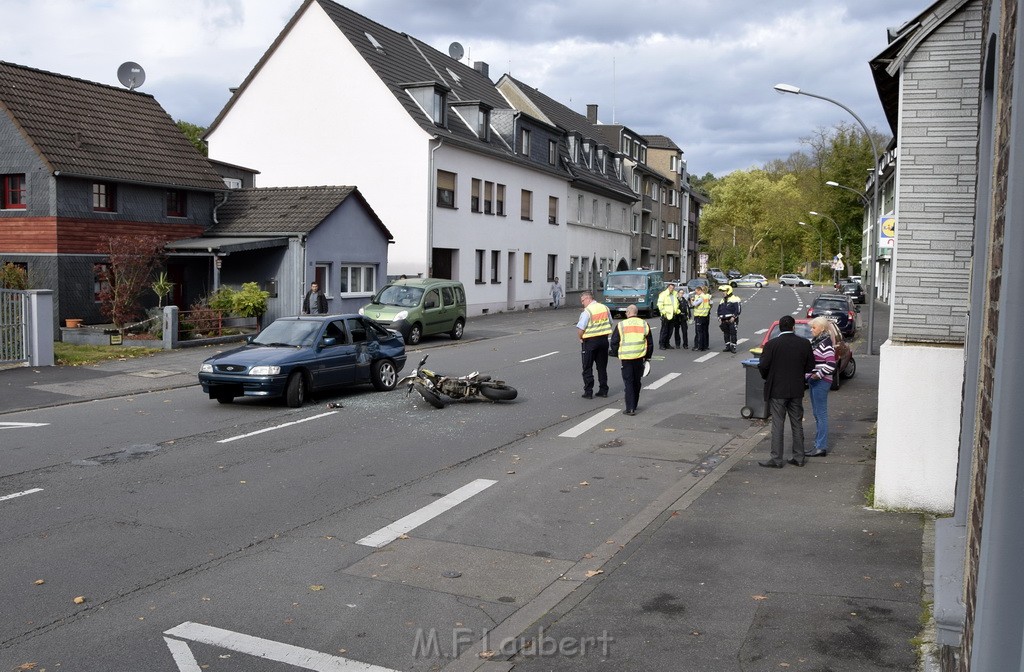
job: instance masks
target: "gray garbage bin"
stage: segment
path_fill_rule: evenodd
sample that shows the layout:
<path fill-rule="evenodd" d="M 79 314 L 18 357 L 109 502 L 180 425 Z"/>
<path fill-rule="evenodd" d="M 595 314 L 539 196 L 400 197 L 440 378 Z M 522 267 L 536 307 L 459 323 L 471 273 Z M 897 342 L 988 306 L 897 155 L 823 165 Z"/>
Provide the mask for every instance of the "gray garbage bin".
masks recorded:
<path fill-rule="evenodd" d="M 764 382 L 758 369 L 759 358 L 752 358 L 741 361 L 746 374 L 745 391 L 745 405 L 741 410 L 741 417 L 746 418 L 753 418 L 766 419 L 768 415 L 768 407 L 767 402 L 764 398 Z"/>

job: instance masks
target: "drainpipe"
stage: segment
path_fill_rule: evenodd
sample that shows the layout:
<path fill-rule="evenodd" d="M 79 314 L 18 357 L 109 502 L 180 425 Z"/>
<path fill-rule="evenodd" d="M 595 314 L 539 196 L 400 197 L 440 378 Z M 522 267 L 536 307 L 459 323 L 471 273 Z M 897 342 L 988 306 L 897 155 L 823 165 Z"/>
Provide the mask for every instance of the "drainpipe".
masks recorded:
<path fill-rule="evenodd" d="M 427 263 L 427 277 L 432 277 L 432 255 L 434 220 L 434 200 L 436 192 L 436 183 L 435 152 L 443 145 L 443 139 L 439 136 L 434 136 L 433 140 L 437 140 L 437 145 L 430 150 L 429 169 L 428 183 L 431 187 L 428 192 L 428 224 L 426 257 Z"/>
<path fill-rule="evenodd" d="M 305 271 L 307 260 L 306 256 L 307 250 L 307 235 L 300 235 L 301 259 L 301 265 L 298 271 L 298 278 L 299 296 L 304 296 L 305 286 Z M 302 310 L 301 304 L 295 314 L 301 314 Z"/>
<path fill-rule="evenodd" d="M 214 206 L 213 210 L 212 217 L 214 224 L 218 224 L 217 212 L 218 208 L 224 205 L 228 200 L 229 196 L 229 192 L 225 191 L 223 195 L 223 200 L 219 203 Z"/>

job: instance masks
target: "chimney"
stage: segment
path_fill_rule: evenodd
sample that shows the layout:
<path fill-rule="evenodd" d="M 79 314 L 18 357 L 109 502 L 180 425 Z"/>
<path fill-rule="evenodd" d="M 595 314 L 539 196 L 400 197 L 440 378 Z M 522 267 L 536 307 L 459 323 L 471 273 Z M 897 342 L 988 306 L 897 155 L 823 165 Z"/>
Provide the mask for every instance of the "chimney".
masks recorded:
<path fill-rule="evenodd" d="M 587 104 L 587 115 L 588 121 L 592 124 L 598 124 L 598 104 Z"/>
<path fill-rule="evenodd" d="M 484 76 L 489 78 L 489 67 L 487 63 L 482 61 L 476 61 L 473 66 L 475 70 L 479 72 Z"/>

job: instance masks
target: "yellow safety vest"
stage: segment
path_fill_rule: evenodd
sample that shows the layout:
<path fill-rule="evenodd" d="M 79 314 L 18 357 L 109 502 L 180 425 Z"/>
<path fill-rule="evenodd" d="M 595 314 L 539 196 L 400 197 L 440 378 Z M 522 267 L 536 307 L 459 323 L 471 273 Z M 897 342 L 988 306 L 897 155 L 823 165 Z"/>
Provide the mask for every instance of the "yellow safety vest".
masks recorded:
<path fill-rule="evenodd" d="M 694 317 L 708 317 L 710 313 L 711 305 L 710 297 L 705 294 L 700 295 L 698 303 L 694 307 Z"/>
<path fill-rule="evenodd" d="M 609 335 L 612 330 L 609 311 L 607 307 L 595 301 L 593 301 L 584 308 L 590 314 L 590 318 L 582 336 L 584 339 Z"/>
<path fill-rule="evenodd" d="M 679 312 L 678 299 L 674 291 L 670 291 L 666 289 L 659 295 L 658 302 L 659 313 L 668 319 L 670 319 Z"/>
<path fill-rule="evenodd" d="M 650 331 L 648 324 L 639 317 L 630 317 L 618 323 L 619 337 L 620 337 L 618 353 L 619 360 L 634 360 L 642 358 L 646 355 L 647 343 L 647 335 Z"/>

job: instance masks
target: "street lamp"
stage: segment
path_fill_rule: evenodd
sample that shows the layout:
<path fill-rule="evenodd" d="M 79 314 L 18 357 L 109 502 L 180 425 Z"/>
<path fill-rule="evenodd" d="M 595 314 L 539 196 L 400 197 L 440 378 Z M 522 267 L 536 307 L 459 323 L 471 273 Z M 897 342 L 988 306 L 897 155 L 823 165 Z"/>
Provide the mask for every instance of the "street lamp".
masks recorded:
<path fill-rule="evenodd" d="M 810 225 L 802 221 L 797 221 L 798 225 L 809 228 L 813 230 L 818 234 L 819 238 L 819 253 L 818 276 L 818 280 L 821 281 L 821 275 L 820 273 L 821 263 L 823 256 L 823 238 L 820 232 L 817 228 Z"/>
<path fill-rule="evenodd" d="M 803 95 L 823 100 L 833 104 L 845 110 L 859 123 L 871 145 L 874 175 L 872 207 L 869 220 L 870 228 L 868 245 L 869 249 L 870 271 L 867 275 L 868 285 L 868 325 L 867 330 L 868 352 L 871 356 L 876 354 L 873 342 L 874 326 L 875 284 L 876 247 L 878 237 L 877 226 L 877 221 L 880 215 L 879 208 L 879 185 L 881 177 L 878 170 L 880 156 L 875 142 L 868 128 L 861 118 L 847 106 L 836 100 L 820 95 L 801 90 L 800 88 L 789 84 L 779 83 L 773 88 L 780 93 Z"/>
<path fill-rule="evenodd" d="M 827 181 L 824 183 L 828 186 L 840 188 L 851 192 L 858 196 L 859 199 L 865 208 L 869 207 L 870 203 L 866 196 L 862 192 L 847 186 L 842 185 L 834 181 Z"/>
<path fill-rule="evenodd" d="M 843 254 L 843 237 L 838 224 L 834 219 L 827 215 L 813 211 L 809 211 L 809 214 L 814 216 L 823 217 L 832 222 L 836 229 L 838 236 L 839 248 L 839 252 Z M 833 275 L 833 281 L 838 281 L 835 271 Z"/>

